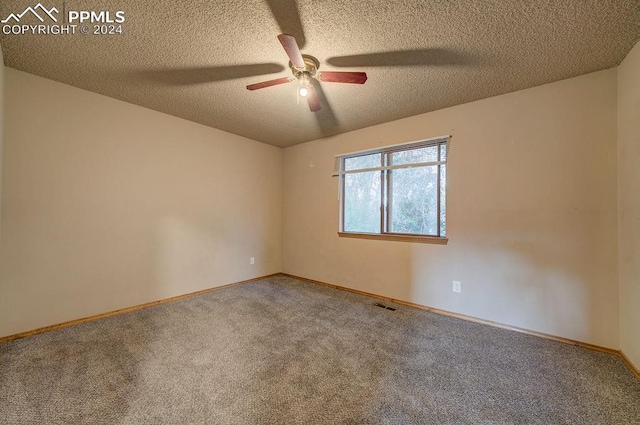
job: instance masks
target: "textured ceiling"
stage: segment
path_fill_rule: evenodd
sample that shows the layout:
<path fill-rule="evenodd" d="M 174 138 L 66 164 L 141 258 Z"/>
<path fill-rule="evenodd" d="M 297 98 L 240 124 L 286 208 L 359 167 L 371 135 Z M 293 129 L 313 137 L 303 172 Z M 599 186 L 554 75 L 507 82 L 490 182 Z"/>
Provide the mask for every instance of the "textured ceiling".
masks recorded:
<path fill-rule="evenodd" d="M 133 0 L 105 1 L 41 0 L 44 7 L 70 10 L 125 11 L 124 35 L 0 35 L 7 66 L 176 116 L 278 146 L 286 146 L 616 66 L 640 38 L 640 0 L 428 0 L 348 1 L 326 0 L 287 0 L 149 1 Z M 320 59 L 320 70 L 365 71 L 369 77 L 365 85 L 321 83 L 322 111 L 312 114 L 304 101 L 297 103 L 295 82 L 250 92 L 245 85 L 290 75 L 287 57 L 276 37 L 284 32 L 295 36 L 303 51 Z M 1 0 L 0 18 L 36 5 L 39 0 Z M 38 23 L 33 17 L 25 16 L 22 23 Z"/>

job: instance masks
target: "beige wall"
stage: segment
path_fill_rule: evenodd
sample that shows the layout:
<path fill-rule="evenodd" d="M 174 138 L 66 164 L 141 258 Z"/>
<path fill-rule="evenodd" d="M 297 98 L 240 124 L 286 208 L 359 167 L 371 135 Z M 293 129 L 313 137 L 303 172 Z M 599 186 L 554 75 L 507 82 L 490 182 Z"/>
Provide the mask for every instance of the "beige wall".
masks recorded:
<path fill-rule="evenodd" d="M 389 123 L 287 148 L 284 155 L 283 272 L 525 328 L 613 348 L 619 347 L 616 179 L 616 69 L 612 69 Z M 438 136 L 453 133 L 448 179 L 448 233 L 450 240 L 447 246 L 339 238 L 336 234 L 338 227 L 338 180 L 330 176 L 336 154 Z M 452 280 L 462 281 L 462 294 L 452 293 Z"/>
<path fill-rule="evenodd" d="M 620 347 L 625 354 L 640 370 L 640 188 L 640 42 L 633 49 L 618 69 L 618 170 L 619 246 L 620 302 L 620 314 L 621 330 Z"/>
<path fill-rule="evenodd" d="M 8 68 L 6 72 L 6 124 L 1 263 L 4 276 L 0 285 L 0 336 L 281 271 L 281 187 L 282 153 L 280 149 Z M 249 256 L 256 256 L 256 265 L 249 266 Z"/>
<path fill-rule="evenodd" d="M 1 217 L 1 209 L 2 187 L 2 180 L 3 158 L 3 151 L 4 129 L 4 75 L 5 69 L 3 57 L 2 46 L 0 46 L 0 219 Z M 1 229 L 0 231 L 0 242 L 1 240 Z M 1 271 L 0 273 L 0 280 L 1 278 Z"/>
<path fill-rule="evenodd" d="M 3 204 L 0 296 L 0 336 L 280 271 L 539 331 L 623 350 L 638 365 L 637 327 L 640 320 L 631 300 L 638 299 L 638 198 L 631 185 L 638 180 L 638 126 L 632 118 L 638 116 L 638 46 L 618 71 L 609 70 L 414 117 L 288 148 L 280 149 L 7 68 L 7 106 Z M 448 181 L 448 246 L 337 238 L 337 179 L 329 177 L 335 154 L 442 135 L 453 134 Z M 617 182 L 620 188 L 620 310 L 618 304 Z M 451 280 L 463 281 L 463 294 L 452 294 Z M 249 266 L 249 256 L 256 256 L 256 266 Z M 616 155 L 616 131 L 621 145 Z"/>

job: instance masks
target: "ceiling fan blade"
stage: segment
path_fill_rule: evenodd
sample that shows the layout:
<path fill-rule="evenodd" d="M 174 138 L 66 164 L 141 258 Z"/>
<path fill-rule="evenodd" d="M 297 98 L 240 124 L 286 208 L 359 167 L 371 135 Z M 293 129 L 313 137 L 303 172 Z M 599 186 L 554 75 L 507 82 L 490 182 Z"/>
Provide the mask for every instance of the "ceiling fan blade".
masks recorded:
<path fill-rule="evenodd" d="M 352 83 L 353 84 L 363 84 L 367 81 L 367 77 L 366 73 L 362 72 L 341 72 L 325 71 L 319 73 L 318 79 L 321 81 L 326 82 Z"/>
<path fill-rule="evenodd" d="M 279 34 L 278 38 L 283 47 L 291 61 L 294 66 L 298 68 L 304 68 L 305 64 L 296 41 L 295 37 L 287 34 Z"/>
<path fill-rule="evenodd" d="M 290 82 L 296 79 L 293 77 L 283 77 L 285 78 L 281 78 L 262 82 L 249 85 L 245 86 L 249 90 L 255 90 L 273 86 L 282 84 Z"/>
<path fill-rule="evenodd" d="M 306 97 L 311 111 L 314 112 L 319 111 L 321 108 L 321 104 L 314 86 L 312 85 L 308 85 L 310 86 L 307 86 L 308 93 Z"/>
<path fill-rule="evenodd" d="M 429 49 L 420 49 L 399 51 L 383 52 L 346 56 L 328 58 L 327 63 L 332 66 L 341 67 L 374 67 L 397 66 L 428 65 L 440 66 L 455 65 L 465 65 L 469 60 L 459 53 L 452 50 L 439 48 L 431 48 Z"/>
<path fill-rule="evenodd" d="M 333 135 L 339 127 L 339 123 L 332 109 L 331 104 L 327 98 L 323 90 L 322 85 L 318 80 L 312 79 L 310 82 L 315 89 L 320 103 L 323 107 L 322 110 L 317 112 L 315 116 L 323 136 Z"/>
<path fill-rule="evenodd" d="M 281 31 L 281 33 L 290 34 L 295 37 L 298 45 L 301 48 L 305 47 L 306 41 L 296 0 L 266 0 L 266 2 Z"/>

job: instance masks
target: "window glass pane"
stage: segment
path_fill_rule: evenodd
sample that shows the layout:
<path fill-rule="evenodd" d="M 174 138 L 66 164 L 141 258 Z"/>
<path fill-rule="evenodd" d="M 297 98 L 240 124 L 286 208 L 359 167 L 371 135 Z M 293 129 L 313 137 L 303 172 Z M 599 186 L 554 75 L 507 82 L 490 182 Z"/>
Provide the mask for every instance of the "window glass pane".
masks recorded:
<path fill-rule="evenodd" d="M 425 162 L 434 162 L 438 161 L 438 145 L 434 146 L 431 146 L 415 149 L 391 153 L 391 164 L 396 165 Z"/>
<path fill-rule="evenodd" d="M 446 161 L 447 157 L 447 147 L 446 143 L 441 143 L 440 146 L 440 161 Z"/>
<path fill-rule="evenodd" d="M 438 166 L 423 167 L 393 170 L 391 174 L 390 185 L 391 204 L 390 209 L 390 232 L 429 235 L 437 235 L 438 222 L 437 199 L 437 180 Z"/>
<path fill-rule="evenodd" d="M 354 157 L 349 158 L 345 158 L 345 171 L 364 169 L 368 168 L 381 167 L 381 153 L 376 153 L 378 154 L 373 154 Z"/>
<path fill-rule="evenodd" d="M 445 237 L 446 235 L 446 165 L 440 165 L 440 172 L 440 235 L 438 236 Z"/>
<path fill-rule="evenodd" d="M 380 214 L 381 192 L 381 171 L 371 171 L 344 175 L 344 231 L 349 232 L 380 233 Z"/>

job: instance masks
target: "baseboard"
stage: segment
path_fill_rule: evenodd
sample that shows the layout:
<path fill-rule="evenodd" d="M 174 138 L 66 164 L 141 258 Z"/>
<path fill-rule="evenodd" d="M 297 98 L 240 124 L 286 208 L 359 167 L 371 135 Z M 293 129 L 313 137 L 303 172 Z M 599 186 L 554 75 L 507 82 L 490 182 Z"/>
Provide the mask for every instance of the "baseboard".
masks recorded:
<path fill-rule="evenodd" d="M 624 352 L 620 351 L 619 354 L 623 361 L 626 365 L 639 380 L 640 378 L 640 369 L 633 364 L 630 360 L 624 353 Z"/>
<path fill-rule="evenodd" d="M 363 291 L 285 273 L 275 273 L 267 275 L 190 293 L 103 313 L 18 333 L 0 338 L 0 343 L 2 343 L 47 332 L 135 311 L 228 288 L 261 280 L 280 275 L 311 283 L 349 292 L 419 309 L 442 315 L 522 333 L 577 346 L 618 356 L 635 376 L 640 380 L 640 371 L 621 351 L 571 339 L 548 334 L 475 317 L 452 312 Z"/>
<path fill-rule="evenodd" d="M 640 374 L 638 370 L 631 362 L 621 351 L 584 342 L 531 330 L 502 323 L 479 318 L 422 305 L 379 295 L 342 286 L 319 281 L 285 273 L 280 274 L 303 281 L 328 287 L 366 296 L 402 305 L 468 321 L 509 330 L 576 346 L 613 355 L 620 357 L 625 364 L 636 377 L 640 379 Z"/>
<path fill-rule="evenodd" d="M 3 337 L 0 337 L 0 343 L 6 342 L 51 331 L 81 324 L 101 319 L 131 312 L 155 306 L 188 298 L 235 286 L 249 283 L 279 275 L 281 273 L 276 273 L 268 275 L 228 284 L 216 287 L 176 296 L 138 305 L 73 320 L 27 331 Z"/>

